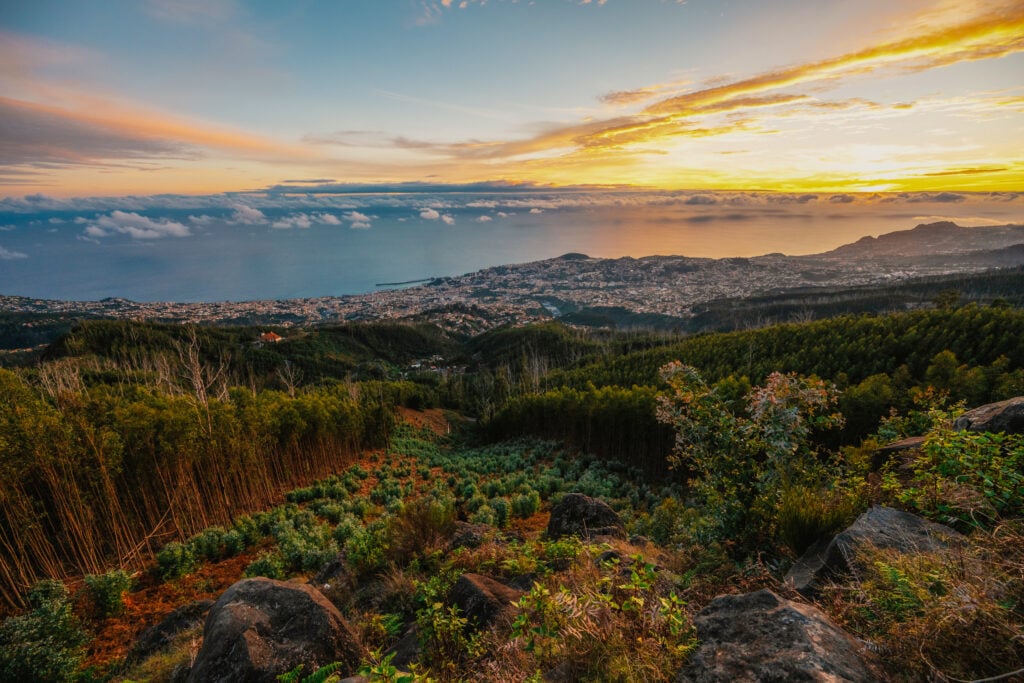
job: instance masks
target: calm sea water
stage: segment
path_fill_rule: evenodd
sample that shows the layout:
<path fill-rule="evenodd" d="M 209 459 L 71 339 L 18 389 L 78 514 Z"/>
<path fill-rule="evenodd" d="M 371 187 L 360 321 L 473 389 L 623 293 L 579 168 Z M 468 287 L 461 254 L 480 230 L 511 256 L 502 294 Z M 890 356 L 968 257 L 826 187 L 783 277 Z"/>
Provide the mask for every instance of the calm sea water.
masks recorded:
<path fill-rule="evenodd" d="M 680 254 L 690 256 L 749 256 L 772 252 L 800 254 L 821 252 L 868 235 L 912 228 L 923 214 L 949 213 L 949 207 L 875 206 L 870 210 L 849 207 L 763 206 L 552 206 L 531 211 L 521 200 L 514 208 L 490 202 L 455 202 L 437 211 L 451 220 L 424 218 L 416 206 L 376 206 L 365 200 L 358 210 L 371 218 L 369 228 L 353 229 L 343 207 L 328 212 L 341 221 L 340 226 L 314 222 L 309 228 L 278 229 L 270 225 L 297 212 L 292 209 L 263 209 L 266 219 L 245 225 L 231 219 L 228 209 L 207 220 L 190 222 L 194 209 L 141 210 L 139 214 L 157 220 L 176 220 L 189 227 L 189 236 L 140 239 L 117 232 L 96 239 L 85 232 L 90 223 L 110 212 L 0 213 L 0 294 L 87 301 L 114 296 L 143 301 L 207 301 L 272 299 L 352 294 L 371 292 L 379 284 L 461 274 L 491 266 L 550 258 L 572 251 L 605 257 Z M 965 206 L 961 213 L 991 221 L 1012 220 L 1015 206 Z"/>

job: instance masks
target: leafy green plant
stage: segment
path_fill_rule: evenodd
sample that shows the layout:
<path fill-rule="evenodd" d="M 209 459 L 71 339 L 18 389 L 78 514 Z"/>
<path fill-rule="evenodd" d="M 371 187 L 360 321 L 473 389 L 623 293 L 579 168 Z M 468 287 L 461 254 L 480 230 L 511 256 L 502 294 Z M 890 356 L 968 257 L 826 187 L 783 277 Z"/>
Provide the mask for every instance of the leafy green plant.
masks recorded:
<path fill-rule="evenodd" d="M 195 570 L 197 566 L 197 561 L 192 548 L 188 545 L 173 541 L 164 546 L 157 554 L 157 565 L 159 573 L 162 579 L 167 580 L 179 578 L 188 574 Z"/>
<path fill-rule="evenodd" d="M 342 668 L 342 663 L 336 662 L 321 667 L 307 676 L 302 677 L 302 672 L 305 666 L 301 664 L 290 671 L 284 674 L 277 676 L 277 680 L 282 683 L 335 683 L 341 680 L 341 676 L 337 672 Z"/>
<path fill-rule="evenodd" d="M 0 681 L 32 681 L 62 683 L 75 680 L 85 656 L 86 635 L 73 613 L 67 588 L 60 581 L 44 580 L 35 585 L 28 594 L 29 611 L 25 614 L 7 618 L 0 625 Z"/>
<path fill-rule="evenodd" d="M 525 650 L 535 656 L 541 665 L 552 664 L 562 651 L 564 644 L 560 635 L 565 623 L 565 617 L 560 605 L 554 600 L 550 589 L 539 583 L 535 583 L 530 592 L 522 597 L 516 605 L 518 612 L 512 623 L 512 637 L 523 639 Z"/>
<path fill-rule="evenodd" d="M 117 569 L 98 575 L 89 574 L 84 577 L 85 585 L 90 599 L 99 617 L 108 617 L 121 613 L 124 608 L 124 595 L 131 590 L 133 580 L 130 574 L 123 570 Z"/>
<path fill-rule="evenodd" d="M 262 577 L 279 580 L 284 579 L 286 575 L 285 570 L 285 564 L 284 560 L 278 552 L 269 552 L 263 551 L 244 570 L 243 575 L 247 577 Z"/>
<path fill-rule="evenodd" d="M 950 427 L 951 419 L 947 414 L 938 412 L 933 415 L 935 426 L 927 433 L 921 455 L 914 461 L 914 477 L 908 486 L 893 486 L 897 499 L 903 504 L 930 517 L 965 528 L 992 527 L 1001 519 L 1020 515 L 1024 510 L 1024 436 L 956 431 Z"/>
<path fill-rule="evenodd" d="M 540 494 L 534 490 L 530 490 L 529 492 L 517 495 L 512 502 L 512 513 L 514 517 L 521 518 L 528 518 L 535 514 L 539 511 L 541 504 Z"/>
<path fill-rule="evenodd" d="M 423 660 L 430 668 L 450 675 L 455 674 L 464 663 L 482 653 L 482 642 L 480 634 L 468 628 L 468 622 L 455 605 L 446 606 L 441 602 L 432 602 L 417 612 L 417 623 L 421 642 L 424 646 Z"/>
<path fill-rule="evenodd" d="M 670 461 L 675 467 L 684 467 L 692 472 L 691 487 L 700 498 L 705 510 L 705 520 L 695 531 L 709 541 L 726 538 L 745 540 L 755 531 L 768 532 L 775 521 L 779 496 L 784 488 L 819 479 L 821 467 L 809 438 L 813 431 L 830 429 L 842 425 L 843 417 L 833 410 L 837 399 L 837 390 L 821 381 L 778 373 L 771 374 L 763 387 L 754 388 L 747 396 L 747 415 L 736 414 L 717 388 L 708 386 L 695 368 L 674 361 L 662 368 L 662 376 L 670 391 L 659 397 L 658 419 L 676 429 L 676 442 Z"/>
<path fill-rule="evenodd" d="M 358 530 L 348 539 L 345 545 L 345 555 L 347 563 L 354 572 L 360 576 L 371 574 L 383 568 L 387 557 L 388 529 L 388 519 L 383 519 L 373 523 L 366 527 Z"/>
<path fill-rule="evenodd" d="M 391 663 L 397 653 L 393 652 L 382 657 L 380 652 L 373 652 L 369 661 L 364 663 L 358 671 L 359 675 L 368 679 L 370 683 L 415 683 L 417 679 L 416 675 L 401 672 Z"/>

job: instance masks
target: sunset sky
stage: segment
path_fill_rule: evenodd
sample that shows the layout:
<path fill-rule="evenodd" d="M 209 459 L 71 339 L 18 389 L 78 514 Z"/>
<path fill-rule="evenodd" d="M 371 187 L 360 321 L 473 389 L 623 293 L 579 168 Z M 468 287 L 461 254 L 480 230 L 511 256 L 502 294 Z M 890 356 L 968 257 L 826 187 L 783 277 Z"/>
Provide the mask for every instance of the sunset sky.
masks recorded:
<path fill-rule="evenodd" d="M 72 197 L 233 192 L 292 185 L 305 188 L 349 184 L 506 182 L 545 186 L 618 185 L 671 189 L 772 190 L 789 192 L 1024 191 L 1024 2 L 953 0 L 535 0 L 305 0 L 253 2 L 226 0 L 34 0 L 0 4 L 0 197 Z"/>

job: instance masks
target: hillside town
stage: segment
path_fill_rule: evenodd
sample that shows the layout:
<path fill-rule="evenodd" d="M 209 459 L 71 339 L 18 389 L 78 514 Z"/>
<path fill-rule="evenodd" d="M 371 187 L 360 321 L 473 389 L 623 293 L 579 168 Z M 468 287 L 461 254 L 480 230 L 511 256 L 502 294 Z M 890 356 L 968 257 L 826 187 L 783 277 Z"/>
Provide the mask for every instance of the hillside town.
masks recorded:
<path fill-rule="evenodd" d="M 455 277 L 436 278 L 413 286 L 383 288 L 364 294 L 297 299 L 187 303 L 137 302 L 117 297 L 87 302 L 0 296 L 0 312 L 46 314 L 58 317 L 100 317 L 202 324 L 244 324 L 288 327 L 340 322 L 389 319 L 428 320 L 454 332 L 472 334 L 497 326 L 554 318 L 585 309 L 612 308 L 679 319 L 692 317 L 695 307 L 714 301 L 772 294 L 817 287 L 852 287 L 897 281 L 919 276 L 977 272 L 988 268 L 1024 264 L 1024 251 L 1019 244 L 1007 244 L 1019 238 L 1019 227 L 1012 233 L 972 230 L 969 240 L 958 239 L 955 250 L 933 243 L 938 236 L 947 239 L 951 230 L 965 230 L 949 224 L 936 224 L 894 234 L 904 236 L 897 249 L 881 249 L 875 239 L 859 242 L 825 254 L 806 256 L 766 255 L 757 257 L 716 259 L 673 256 L 603 259 L 574 254 L 528 263 L 498 266 Z"/>

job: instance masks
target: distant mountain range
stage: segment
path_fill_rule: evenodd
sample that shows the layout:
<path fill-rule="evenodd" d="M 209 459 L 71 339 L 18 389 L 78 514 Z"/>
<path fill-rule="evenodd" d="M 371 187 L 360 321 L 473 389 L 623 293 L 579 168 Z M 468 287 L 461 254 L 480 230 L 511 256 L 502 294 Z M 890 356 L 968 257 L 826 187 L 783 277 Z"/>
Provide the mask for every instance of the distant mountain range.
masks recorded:
<path fill-rule="evenodd" d="M 977 227 L 962 227 L 952 222 L 945 221 L 919 225 L 912 229 L 884 234 L 878 237 L 864 237 L 855 242 L 820 255 L 828 257 L 850 258 L 867 257 L 880 258 L 926 256 L 938 254 L 961 254 L 974 251 L 994 251 L 1024 243 L 1024 225 L 1012 225 Z"/>

